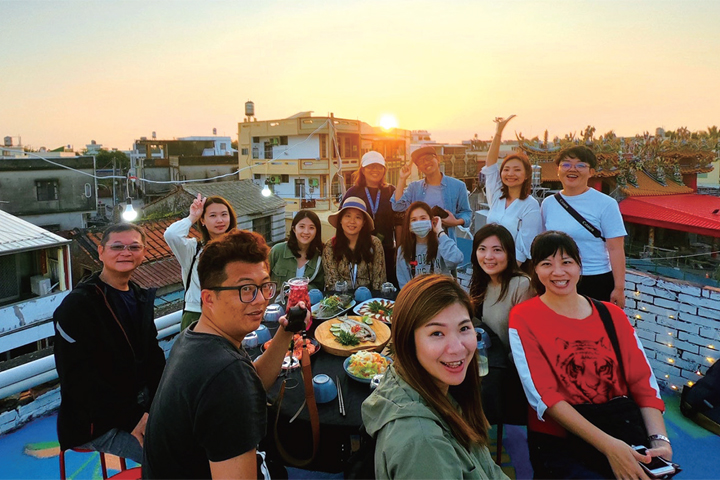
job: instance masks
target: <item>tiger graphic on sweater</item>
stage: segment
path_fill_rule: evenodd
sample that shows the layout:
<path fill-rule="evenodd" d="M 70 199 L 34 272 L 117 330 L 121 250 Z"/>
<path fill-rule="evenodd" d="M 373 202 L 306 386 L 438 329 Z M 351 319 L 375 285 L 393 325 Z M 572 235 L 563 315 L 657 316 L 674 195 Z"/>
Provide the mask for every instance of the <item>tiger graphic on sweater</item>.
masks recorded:
<path fill-rule="evenodd" d="M 611 346 L 607 345 L 605 336 L 598 341 L 584 340 L 566 341 L 558 337 L 555 341 L 559 351 L 556 361 L 556 370 L 559 374 L 561 384 L 564 385 L 571 397 L 570 404 L 592 403 L 596 404 L 609 401 L 613 385 L 616 379 L 615 370 L 616 361 Z"/>

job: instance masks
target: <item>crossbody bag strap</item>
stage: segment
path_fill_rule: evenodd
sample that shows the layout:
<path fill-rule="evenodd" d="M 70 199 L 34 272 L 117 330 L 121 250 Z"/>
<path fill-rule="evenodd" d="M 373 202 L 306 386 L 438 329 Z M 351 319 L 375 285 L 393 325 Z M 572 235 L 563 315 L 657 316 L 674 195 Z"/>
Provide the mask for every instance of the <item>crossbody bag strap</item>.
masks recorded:
<path fill-rule="evenodd" d="M 312 463 L 317 454 L 319 446 L 320 427 L 319 414 L 314 394 L 314 390 L 312 382 L 313 377 L 311 368 L 310 355 L 306 348 L 305 335 L 303 337 L 303 346 L 301 360 L 301 365 L 305 394 L 305 399 L 308 409 L 310 420 L 313 443 L 313 448 L 311 456 L 306 459 L 298 459 L 289 454 L 280 442 L 278 427 L 280 419 L 281 406 L 285 391 L 287 378 L 283 379 L 276 405 L 277 410 L 274 428 L 274 432 L 275 442 L 278 452 L 287 463 L 295 467 L 305 467 Z"/>
<path fill-rule="evenodd" d="M 185 290 L 183 300 L 183 313 L 185 310 L 184 305 L 186 302 L 186 297 L 189 289 L 194 265 L 198 256 L 202 249 L 202 245 L 200 241 L 196 240 L 196 250 L 191 262 L 187 275 L 186 281 L 184 287 L 185 285 Z"/>
<path fill-rule="evenodd" d="M 604 243 L 606 240 L 606 238 L 602 236 L 600 230 L 590 223 L 565 200 L 560 193 L 555 193 L 554 197 L 563 208 L 579 223 L 595 237 L 601 239 Z"/>
<path fill-rule="evenodd" d="M 322 260 L 322 256 L 320 255 L 318 255 L 318 259 L 316 268 L 312 276 L 309 280 L 309 283 L 311 283 L 316 277 L 318 273 L 321 268 Z"/>
<path fill-rule="evenodd" d="M 586 297 L 595 307 L 597 309 L 615 353 L 618 363 L 619 372 L 629 389 L 626 378 L 616 330 L 610 314 L 606 306 L 601 302 L 589 297 Z"/>

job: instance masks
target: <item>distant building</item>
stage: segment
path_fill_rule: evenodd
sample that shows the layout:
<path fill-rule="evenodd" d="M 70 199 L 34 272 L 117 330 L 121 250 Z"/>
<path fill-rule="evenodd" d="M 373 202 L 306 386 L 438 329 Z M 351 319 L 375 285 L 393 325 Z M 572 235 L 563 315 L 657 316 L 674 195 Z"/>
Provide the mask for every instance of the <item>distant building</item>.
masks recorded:
<path fill-rule="evenodd" d="M 95 179 L 95 159 L 91 156 L 54 157 L 52 164 L 29 153 L 29 156 L 0 158 L 0 209 L 19 217 L 29 222 L 52 231 L 65 230 L 87 227 L 90 218 L 95 216 L 98 208 L 97 201 L 97 183 Z M 51 156 L 44 153 L 39 153 L 35 155 Z"/>
<path fill-rule="evenodd" d="M 231 138 L 226 136 L 192 136 L 168 140 L 148 139 L 144 137 L 136 141 L 130 154 L 131 166 L 138 178 L 164 182 L 197 179 L 207 179 L 233 173 L 237 168 L 237 157 L 231 146 Z M 149 202 L 165 195 L 173 190 L 174 184 L 153 183 L 140 181 L 137 186 Z M 225 180 L 236 178 L 228 175 Z"/>
<path fill-rule="evenodd" d="M 169 194 L 151 203 L 145 205 L 142 216 L 160 218 L 170 215 L 187 215 L 193 200 L 200 194 L 205 197 L 217 195 L 226 199 L 232 206 L 238 218 L 238 229 L 251 230 L 261 234 L 266 240 L 270 244 L 283 240 L 285 236 L 285 202 L 277 196 L 264 197 L 261 193 L 261 188 L 248 179 L 244 180 L 219 182 L 213 183 L 198 183 L 182 184 Z"/>
<path fill-rule="evenodd" d="M 7 360 L 45 348 L 51 344 L 54 333 L 52 318 L 53 312 L 69 292 L 72 280 L 70 252 L 69 247 L 70 241 L 8 213 L 0 210 L 0 362 Z"/>
<path fill-rule="evenodd" d="M 240 178 L 250 179 L 260 186 L 269 185 L 274 193 L 286 201 L 290 212 L 305 208 L 329 210 L 335 206 L 341 194 L 342 181 L 347 189 L 352 183 L 352 173 L 358 170 L 362 154 L 372 150 L 379 151 L 385 157 L 387 169 L 386 180 L 396 185 L 400 168 L 409 160 L 411 134 L 409 130 L 395 128 L 387 130 L 356 120 L 322 116 L 312 116 L 312 112 L 301 112 L 284 119 L 260 121 L 246 121 L 238 124 Z"/>

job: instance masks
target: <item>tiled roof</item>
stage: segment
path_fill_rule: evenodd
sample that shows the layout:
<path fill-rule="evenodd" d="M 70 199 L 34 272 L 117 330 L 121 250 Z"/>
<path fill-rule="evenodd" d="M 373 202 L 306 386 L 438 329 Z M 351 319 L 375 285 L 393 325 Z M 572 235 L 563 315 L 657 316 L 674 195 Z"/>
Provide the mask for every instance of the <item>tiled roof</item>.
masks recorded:
<path fill-rule="evenodd" d="M 29 250 L 35 250 L 58 245 L 65 245 L 70 243 L 68 240 L 4 211 L 0 210 L 0 254 L 4 254 Z"/>
<path fill-rule="evenodd" d="M 619 207 L 625 221 L 634 223 L 700 234 L 720 238 L 720 197 L 696 194 L 631 197 L 620 202 Z"/>
<path fill-rule="evenodd" d="M 688 194 L 692 193 L 693 189 L 682 184 L 675 183 L 672 179 L 666 177 L 666 186 L 661 185 L 650 177 L 643 171 L 637 171 L 636 175 L 637 179 L 638 187 L 634 187 L 628 183 L 626 187 L 619 188 L 627 197 L 658 196 Z"/>
<path fill-rule="evenodd" d="M 252 180 L 246 179 L 241 180 L 209 183 L 197 183 L 183 184 L 181 188 L 195 198 L 199 192 L 204 197 L 216 195 L 225 198 L 233 207 L 238 217 L 246 215 L 251 216 L 273 211 L 286 206 L 286 202 L 276 195 L 265 197 L 261 194 L 261 188 L 256 185 Z"/>
<path fill-rule="evenodd" d="M 155 287 L 160 288 L 169 285 L 183 283 L 180 264 L 174 256 L 173 257 L 149 263 L 142 263 L 133 273 L 131 279 L 142 287 L 147 288 Z"/>

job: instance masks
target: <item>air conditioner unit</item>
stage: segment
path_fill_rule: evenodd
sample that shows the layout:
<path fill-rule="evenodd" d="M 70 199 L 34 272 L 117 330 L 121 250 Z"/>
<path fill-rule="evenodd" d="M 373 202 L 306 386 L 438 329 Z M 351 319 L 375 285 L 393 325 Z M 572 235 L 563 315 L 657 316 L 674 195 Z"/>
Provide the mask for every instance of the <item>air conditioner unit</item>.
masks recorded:
<path fill-rule="evenodd" d="M 39 296 L 45 296 L 51 292 L 51 280 L 41 275 L 37 275 L 30 278 L 31 284 L 31 292 Z"/>

